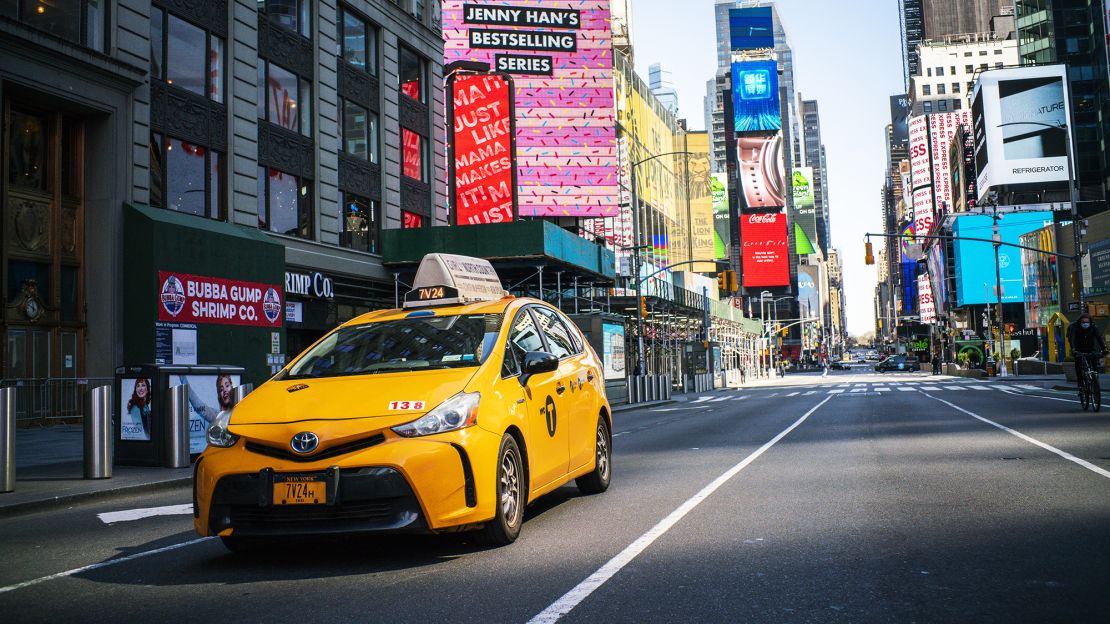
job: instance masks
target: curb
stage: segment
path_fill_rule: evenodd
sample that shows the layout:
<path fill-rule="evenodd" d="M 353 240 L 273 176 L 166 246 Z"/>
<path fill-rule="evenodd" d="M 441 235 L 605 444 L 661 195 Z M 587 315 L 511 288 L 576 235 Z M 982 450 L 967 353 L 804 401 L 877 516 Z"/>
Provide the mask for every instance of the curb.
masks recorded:
<path fill-rule="evenodd" d="M 9 505 L 0 505 L 0 518 L 3 518 L 33 513 L 73 504 L 115 498 L 138 493 L 151 492 L 187 487 L 191 485 L 192 476 L 154 482 L 137 484 L 102 490 L 70 494 L 56 497 L 22 502 Z"/>
<path fill-rule="evenodd" d="M 617 413 L 639 409 L 652 407 L 679 402 L 671 398 L 671 400 L 656 401 L 631 404 L 622 404 L 612 408 L 613 413 Z"/>

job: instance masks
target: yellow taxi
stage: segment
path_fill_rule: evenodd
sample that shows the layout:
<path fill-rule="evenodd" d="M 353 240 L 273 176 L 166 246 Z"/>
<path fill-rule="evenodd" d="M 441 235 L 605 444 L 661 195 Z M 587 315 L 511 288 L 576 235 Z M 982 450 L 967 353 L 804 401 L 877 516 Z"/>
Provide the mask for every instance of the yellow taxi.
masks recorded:
<path fill-rule="evenodd" d="M 194 523 L 199 535 L 219 535 L 230 550 L 246 549 L 272 536 L 354 532 L 437 532 L 473 530 L 484 543 L 509 544 L 518 537 L 526 504 L 574 479 L 581 492 L 605 492 L 611 479 L 611 411 L 605 392 L 601 361 L 575 324 L 557 309 L 539 300 L 507 296 L 492 266 L 486 260 L 445 254 L 425 256 L 402 308 L 367 313 L 333 330 L 229 411 L 222 412 L 207 431 L 208 445 L 194 469 Z"/>

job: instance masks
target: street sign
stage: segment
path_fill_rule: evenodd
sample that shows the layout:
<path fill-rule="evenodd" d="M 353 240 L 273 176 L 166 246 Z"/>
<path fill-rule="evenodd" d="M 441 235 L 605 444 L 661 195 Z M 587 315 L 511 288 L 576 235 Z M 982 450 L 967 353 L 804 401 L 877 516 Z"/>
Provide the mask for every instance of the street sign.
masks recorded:
<path fill-rule="evenodd" d="M 1078 301 L 1068 302 L 1068 312 L 1080 312 L 1080 305 Z"/>

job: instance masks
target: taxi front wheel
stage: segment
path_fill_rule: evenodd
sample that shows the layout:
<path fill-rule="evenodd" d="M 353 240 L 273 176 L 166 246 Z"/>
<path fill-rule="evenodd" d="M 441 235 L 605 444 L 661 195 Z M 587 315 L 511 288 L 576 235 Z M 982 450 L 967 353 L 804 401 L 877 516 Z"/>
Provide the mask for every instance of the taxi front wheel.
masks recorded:
<path fill-rule="evenodd" d="M 597 494 L 606 491 L 609 486 L 611 478 L 611 447 L 608 427 L 604 417 L 599 417 L 596 433 L 595 448 L 595 468 L 592 472 L 576 479 L 576 485 L 583 494 Z"/>
<path fill-rule="evenodd" d="M 500 546 L 512 543 L 518 536 L 522 525 L 524 506 L 524 475 L 520 452 L 516 441 L 510 434 L 505 434 L 502 439 L 498 456 L 498 465 L 495 492 L 496 496 L 495 515 L 477 535 L 478 541 L 486 545 Z"/>

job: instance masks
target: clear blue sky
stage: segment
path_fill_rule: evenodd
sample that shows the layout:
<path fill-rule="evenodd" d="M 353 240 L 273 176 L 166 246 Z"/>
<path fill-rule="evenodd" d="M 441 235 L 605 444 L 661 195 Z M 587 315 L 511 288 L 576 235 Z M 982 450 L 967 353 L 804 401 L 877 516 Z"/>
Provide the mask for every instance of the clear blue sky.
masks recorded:
<path fill-rule="evenodd" d="M 863 233 L 881 230 L 881 193 L 885 164 L 884 128 L 889 121 L 889 96 L 903 92 L 902 65 L 897 0 L 856 0 L 852 2 L 824 2 L 813 0 L 778 0 L 776 4 L 794 52 L 796 88 L 806 98 L 819 101 L 823 141 L 827 152 L 830 200 L 832 241 L 842 254 L 849 331 L 857 335 L 874 329 L 873 298 L 877 272 L 864 264 Z M 712 0 L 633 0 L 633 43 L 637 71 L 646 79 L 649 64 L 660 61 L 671 68 L 680 100 L 680 116 L 687 118 L 692 128 L 703 128 L 703 99 L 706 81 L 715 74 L 716 58 Z"/>

